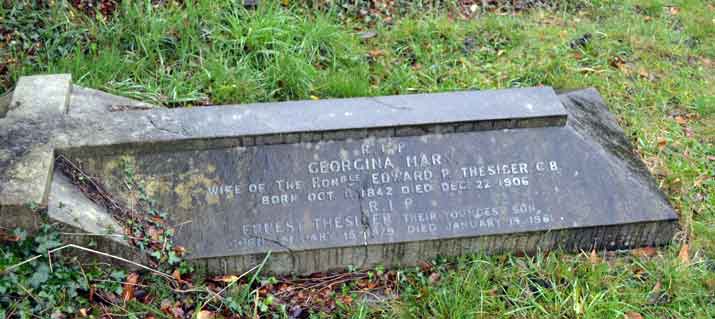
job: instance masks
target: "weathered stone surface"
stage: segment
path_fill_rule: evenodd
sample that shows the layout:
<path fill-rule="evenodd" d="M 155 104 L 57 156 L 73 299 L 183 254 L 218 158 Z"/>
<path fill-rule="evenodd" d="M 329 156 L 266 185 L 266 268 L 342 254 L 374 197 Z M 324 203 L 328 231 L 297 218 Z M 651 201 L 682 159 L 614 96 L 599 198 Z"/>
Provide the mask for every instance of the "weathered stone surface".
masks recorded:
<path fill-rule="evenodd" d="M 303 101 L 241 106 L 231 106 L 115 112 L 102 117 L 96 114 L 110 105 L 142 105 L 119 98 L 112 98 L 121 102 L 106 102 L 106 97 L 98 98 L 96 93 L 79 87 L 69 94 L 69 76 L 49 76 L 44 84 L 39 76 L 19 81 L 13 99 L 29 110 L 13 109 L 1 120 L 0 143 L 0 206 L 18 210 L 25 206 L 46 204 L 54 151 L 66 153 L 96 154 L 149 151 L 211 148 L 241 145 L 241 137 L 250 137 L 251 141 L 261 143 L 275 143 L 284 138 L 294 138 L 299 134 L 319 129 L 316 140 L 322 139 L 322 134 L 340 131 L 344 139 L 376 132 L 390 126 L 422 126 L 429 127 L 446 126 L 475 119 L 489 123 L 501 121 L 514 122 L 510 119 L 520 112 L 519 121 L 538 120 L 556 124 L 565 122 L 565 113 L 549 89 L 529 89 L 509 91 L 460 92 L 452 94 L 424 95 L 415 96 L 413 104 L 407 105 L 406 97 L 391 97 L 348 99 L 332 101 Z M 50 109 L 65 112 L 55 101 L 76 101 L 69 104 L 80 108 L 60 117 L 44 111 Z M 474 99 L 482 101 L 477 107 L 466 108 Z M 440 113 L 435 105 L 440 104 L 444 111 Z M 68 92 L 62 97 L 56 97 L 61 92 Z M 82 102 L 93 103 L 84 107 Z M 39 96 L 28 93 L 39 92 Z"/>
<path fill-rule="evenodd" d="M 263 145 L 169 152 L 147 152 L 86 158 L 82 162 L 121 194 L 121 162 L 134 167 L 150 193 L 170 213 L 175 224 L 182 225 L 178 234 L 181 243 L 190 249 L 192 258 L 202 259 L 211 270 L 222 269 L 220 263 L 230 259 L 229 269 L 249 267 L 268 251 L 291 262 L 268 266 L 273 270 L 307 272 L 334 267 L 381 263 L 396 264 L 440 254 L 465 252 L 475 245 L 492 252 L 506 250 L 622 248 L 665 243 L 674 235 L 677 217 L 631 149 L 622 132 L 594 89 L 564 94 L 561 98 L 570 115 L 567 126 L 544 126 L 536 128 L 477 131 L 466 124 L 459 124 L 452 133 L 430 134 L 421 131 L 401 137 L 398 130 L 381 138 L 368 137 L 354 140 L 334 140 L 335 134 L 324 134 L 307 142 L 290 144 L 258 143 Z M 437 242 L 457 246 L 447 251 Z M 474 237 L 489 236 L 490 244 Z M 398 250 L 400 258 L 388 255 Z"/>
<path fill-rule="evenodd" d="M 177 109 L 136 110 L 115 105 L 145 106 L 78 87 L 71 92 L 69 114 L 41 119 L 0 119 L 9 125 L 0 130 L 0 145 L 14 151 L 0 160 L 0 181 L 15 180 L 18 165 L 37 148 L 53 150 L 79 161 L 119 198 L 126 197 L 121 167 L 132 166 L 149 193 L 179 227 L 178 240 L 190 250 L 189 257 L 212 272 L 239 271 L 250 268 L 269 251 L 274 253 L 267 270 L 278 272 L 309 272 L 349 266 L 410 264 L 419 259 L 483 250 L 493 252 L 509 250 L 621 248 L 668 243 L 677 229 L 677 218 L 595 90 L 583 90 L 557 95 L 549 88 L 470 92 Z M 9 198 L 14 189 L 0 187 L 0 199 Z M 84 229 L 94 227 L 75 223 Z"/>
<path fill-rule="evenodd" d="M 69 101 L 71 86 L 71 77 L 68 73 L 58 75 L 42 75 L 21 77 L 17 82 L 9 108 L 7 116 L 22 117 L 47 116 L 63 114 L 67 112 L 67 105 Z"/>
<path fill-rule="evenodd" d="M 49 220 L 58 225 L 63 240 L 68 243 L 74 243 L 85 247 L 99 249 L 101 252 L 116 256 L 120 256 L 126 259 L 143 264 L 147 264 L 148 256 L 129 244 L 125 239 L 122 225 L 112 216 L 107 211 L 105 207 L 99 206 L 86 197 L 64 174 L 56 170 L 53 175 L 50 195 L 48 200 L 47 213 Z M 63 252 L 67 255 L 78 256 L 87 260 L 98 259 L 104 262 L 118 263 L 118 260 L 100 256 L 82 251 L 76 250 Z M 125 265 L 134 268 L 132 264 Z"/>
<path fill-rule="evenodd" d="M 106 208 L 99 206 L 90 200 L 74 185 L 70 181 L 65 175 L 56 170 L 53 175 L 52 187 L 47 209 L 48 217 L 54 220 L 76 229 L 82 230 L 88 233 L 106 236 L 117 242 L 128 245 L 124 239 L 123 234 L 123 227 L 107 212 Z"/>
<path fill-rule="evenodd" d="M 73 114 L 81 114 L 85 116 L 107 116 L 102 113 L 125 111 L 155 109 L 159 107 L 153 105 L 136 101 L 128 98 L 110 94 L 97 90 L 77 86 L 73 86 L 69 107 L 68 111 Z"/>
<path fill-rule="evenodd" d="M 12 96 L 10 91 L 8 93 L 1 95 L 0 96 L 0 118 L 6 117 L 5 116 L 8 110 Z"/>
<path fill-rule="evenodd" d="M 53 134 L 52 130 L 46 130 L 45 119 L 62 118 L 66 112 L 71 88 L 71 77 L 68 75 L 25 76 L 19 80 L 13 93 L 5 118 L 0 118 L 0 193 L 0 210 L 3 221 L 1 226 L 9 228 L 19 227 L 34 229 L 40 224 L 40 218 L 31 211 L 46 204 L 53 164 L 54 146 L 49 142 Z"/>

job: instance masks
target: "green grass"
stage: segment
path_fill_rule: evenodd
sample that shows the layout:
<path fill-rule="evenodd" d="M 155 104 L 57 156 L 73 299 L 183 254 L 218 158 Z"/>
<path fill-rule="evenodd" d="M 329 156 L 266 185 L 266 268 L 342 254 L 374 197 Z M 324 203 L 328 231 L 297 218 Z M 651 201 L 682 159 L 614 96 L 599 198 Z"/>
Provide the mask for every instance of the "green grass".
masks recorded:
<path fill-rule="evenodd" d="M 359 303 L 322 316 L 362 317 L 509 318 L 623 318 L 626 312 L 635 311 L 647 318 L 715 318 L 715 1 L 612 1 L 572 2 L 549 8 L 537 8 L 516 12 L 478 12 L 473 19 L 455 19 L 456 5 L 447 5 L 441 9 L 420 9 L 416 3 L 387 19 L 385 15 L 358 16 L 358 7 L 315 9 L 296 4 L 288 8 L 277 5 L 263 5 L 256 11 L 247 11 L 232 0 L 170 2 L 159 7 L 142 1 L 124 1 L 111 19 L 87 16 L 57 1 L 50 9 L 20 4 L 0 9 L 0 31 L 9 41 L 0 44 L 0 94 L 10 89 L 20 75 L 71 72 L 77 84 L 172 107 L 301 99 L 379 95 L 548 85 L 560 89 L 596 87 L 680 215 L 684 237 L 689 241 L 692 264 L 684 266 L 678 259 L 679 243 L 660 250 L 656 257 L 634 257 L 627 254 L 608 258 L 607 262 L 592 264 L 587 256 L 556 253 L 534 257 L 476 256 L 438 263 L 441 280 L 433 282 L 422 272 L 411 269 L 400 270 L 400 298 L 368 307 Z M 589 32 L 592 39 L 583 47 L 571 48 L 570 42 Z M 375 30 L 376 37 L 361 40 L 358 31 Z M 236 309 L 249 298 L 245 292 L 237 292 Z M 659 281 L 660 291 L 652 291 Z"/>

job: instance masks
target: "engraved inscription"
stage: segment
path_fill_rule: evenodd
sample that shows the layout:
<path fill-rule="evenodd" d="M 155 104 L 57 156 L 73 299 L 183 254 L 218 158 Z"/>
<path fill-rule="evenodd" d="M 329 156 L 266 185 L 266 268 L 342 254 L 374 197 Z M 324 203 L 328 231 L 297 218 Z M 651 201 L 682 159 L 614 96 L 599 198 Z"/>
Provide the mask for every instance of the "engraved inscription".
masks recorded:
<path fill-rule="evenodd" d="M 249 253 L 280 249 L 296 250 L 335 246 L 348 246 L 450 237 L 470 236 L 548 228 L 569 223 L 561 217 L 555 218 L 540 199 L 544 190 L 557 192 L 564 174 L 564 166 L 557 159 L 513 154 L 493 154 L 498 148 L 469 148 L 469 133 L 412 137 L 377 138 L 349 141 L 268 145 L 240 148 L 231 155 L 220 150 L 211 150 L 212 165 L 223 169 L 216 170 L 214 183 L 204 185 L 204 209 L 206 217 L 190 222 L 192 238 L 187 242 L 204 239 L 217 232 L 228 234 L 223 253 Z M 266 161 L 256 169 L 257 161 Z"/>

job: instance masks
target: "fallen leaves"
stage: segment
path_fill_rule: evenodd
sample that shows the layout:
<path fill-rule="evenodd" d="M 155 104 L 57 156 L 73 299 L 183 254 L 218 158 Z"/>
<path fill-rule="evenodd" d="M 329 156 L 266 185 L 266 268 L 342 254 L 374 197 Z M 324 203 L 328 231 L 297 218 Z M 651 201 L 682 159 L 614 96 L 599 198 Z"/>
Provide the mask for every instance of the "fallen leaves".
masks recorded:
<path fill-rule="evenodd" d="M 207 310 L 200 310 L 196 315 L 196 319 L 211 319 L 215 318 L 215 313 L 212 312 Z"/>
<path fill-rule="evenodd" d="M 430 263 L 422 260 L 418 260 L 417 263 L 417 264 L 422 272 L 430 272 L 434 266 Z"/>
<path fill-rule="evenodd" d="M 654 74 L 643 67 L 640 67 L 638 71 L 638 75 L 643 79 L 649 80 L 650 81 L 654 81 L 658 79 L 658 77 Z"/>
<path fill-rule="evenodd" d="M 625 67 L 626 63 L 624 59 L 622 57 L 618 56 L 615 56 L 611 58 L 609 64 L 613 67 L 619 69 L 621 69 Z"/>
<path fill-rule="evenodd" d="M 368 56 L 373 59 L 375 59 L 384 55 L 384 51 L 383 51 L 379 49 L 373 49 L 369 51 L 368 52 Z"/>
<path fill-rule="evenodd" d="M 241 278 L 235 275 L 224 275 L 222 276 L 217 276 L 212 278 L 211 280 L 218 282 L 231 283 L 236 281 L 240 279 Z"/>
<path fill-rule="evenodd" d="M 174 251 L 177 256 L 184 256 L 186 251 L 186 248 L 183 246 L 178 245 L 174 247 Z"/>
<path fill-rule="evenodd" d="M 674 117 L 675 121 L 680 125 L 686 125 L 688 122 L 684 116 L 679 115 Z"/>
<path fill-rule="evenodd" d="M 181 273 L 179 269 L 178 268 L 174 270 L 171 275 L 176 281 L 180 283 L 184 281 L 182 280 L 181 276 Z"/>
<path fill-rule="evenodd" d="M 352 305 L 353 301 L 353 297 L 349 295 L 345 295 L 341 297 L 341 302 L 345 305 Z"/>
<path fill-rule="evenodd" d="M 690 263 L 689 248 L 689 244 L 685 243 L 686 244 L 683 244 L 678 255 L 678 259 L 681 263 L 685 265 L 689 265 Z"/>
<path fill-rule="evenodd" d="M 624 314 L 624 318 L 627 319 L 643 319 L 643 316 L 637 312 L 629 311 Z"/>
<path fill-rule="evenodd" d="M 134 272 L 127 276 L 127 278 L 124 284 L 123 283 L 122 299 L 126 302 L 131 300 L 134 299 L 134 294 L 139 278 L 139 274 Z"/>
<path fill-rule="evenodd" d="M 653 257 L 657 255 L 657 249 L 653 247 L 649 246 L 645 247 L 631 250 L 631 255 L 635 256 L 636 257 Z"/>
<path fill-rule="evenodd" d="M 159 241 L 161 238 L 162 233 L 163 235 L 164 230 L 162 229 L 151 226 L 150 226 L 147 232 L 147 234 L 151 239 L 155 241 Z"/>
<path fill-rule="evenodd" d="M 657 148 L 658 146 L 659 151 L 661 151 L 665 148 L 667 144 L 667 140 L 663 139 L 659 139 L 657 143 Z"/>
<path fill-rule="evenodd" d="M 645 304 L 652 305 L 661 305 L 666 304 L 670 302 L 670 297 L 662 288 L 662 283 L 658 280 L 649 293 Z"/>
<path fill-rule="evenodd" d="M 161 301 L 161 308 L 160 306 L 161 311 L 167 314 L 172 316 L 174 318 L 183 318 L 185 313 L 181 306 L 181 303 L 177 301 L 178 302 L 173 302 L 167 299 Z"/>
<path fill-rule="evenodd" d="M 20 236 L 14 235 L 12 235 L 6 232 L 2 229 L 0 229 L 0 242 L 16 242 L 20 240 L 21 239 Z"/>

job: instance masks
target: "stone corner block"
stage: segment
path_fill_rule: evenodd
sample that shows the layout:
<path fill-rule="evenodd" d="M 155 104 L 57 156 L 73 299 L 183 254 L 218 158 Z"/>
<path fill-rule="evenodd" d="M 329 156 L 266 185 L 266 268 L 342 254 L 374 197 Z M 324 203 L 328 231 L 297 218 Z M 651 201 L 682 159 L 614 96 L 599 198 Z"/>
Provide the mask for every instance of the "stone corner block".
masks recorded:
<path fill-rule="evenodd" d="M 48 116 L 67 113 L 67 107 L 69 103 L 72 85 L 71 74 L 55 74 L 51 75 L 22 76 L 17 83 L 8 108 L 7 117 L 13 117 Z"/>

